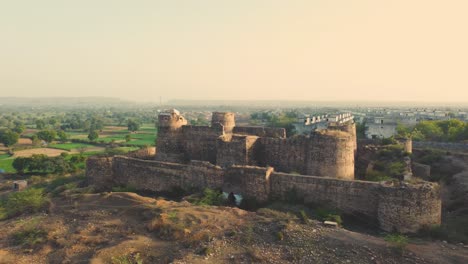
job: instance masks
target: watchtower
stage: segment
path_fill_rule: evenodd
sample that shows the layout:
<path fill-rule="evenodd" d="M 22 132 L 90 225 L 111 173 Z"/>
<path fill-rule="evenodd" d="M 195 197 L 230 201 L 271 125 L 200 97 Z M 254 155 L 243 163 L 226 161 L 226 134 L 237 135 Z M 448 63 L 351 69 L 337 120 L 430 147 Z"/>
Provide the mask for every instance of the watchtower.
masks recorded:
<path fill-rule="evenodd" d="M 231 112 L 213 112 L 212 115 L 211 126 L 214 127 L 221 125 L 224 127 L 224 132 L 228 134 L 231 134 L 233 129 L 235 126 L 235 114 Z"/>

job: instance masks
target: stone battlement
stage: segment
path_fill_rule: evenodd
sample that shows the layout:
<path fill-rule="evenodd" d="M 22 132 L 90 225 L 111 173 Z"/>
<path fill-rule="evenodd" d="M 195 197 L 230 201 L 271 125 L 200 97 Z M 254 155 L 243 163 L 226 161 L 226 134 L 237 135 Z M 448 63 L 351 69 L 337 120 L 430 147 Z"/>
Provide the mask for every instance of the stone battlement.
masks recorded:
<path fill-rule="evenodd" d="M 159 129 L 163 132 L 158 135 L 156 160 L 185 163 L 191 160 L 203 160 L 223 167 L 235 165 L 272 166 L 279 171 L 349 179 L 354 179 L 354 157 L 356 146 L 356 139 L 355 126 L 353 122 L 343 122 L 353 116 L 346 114 L 336 115 L 342 122 L 333 126 L 324 131 L 318 131 L 314 134 L 288 138 L 284 128 L 255 127 L 247 126 L 235 126 L 235 113 L 225 112 L 213 112 L 211 126 L 193 126 L 185 125 L 177 126 L 170 122 L 168 131 L 168 120 L 173 120 L 178 124 L 179 120 L 185 120 L 176 109 L 160 115 L 159 120 L 167 120 L 159 125 Z"/>

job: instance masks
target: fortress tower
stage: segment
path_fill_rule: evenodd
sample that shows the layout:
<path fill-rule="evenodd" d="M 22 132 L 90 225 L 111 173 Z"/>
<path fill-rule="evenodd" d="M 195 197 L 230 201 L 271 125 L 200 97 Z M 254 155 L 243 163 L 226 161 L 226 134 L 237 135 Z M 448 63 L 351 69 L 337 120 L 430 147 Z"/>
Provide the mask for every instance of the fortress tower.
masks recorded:
<path fill-rule="evenodd" d="M 158 137 L 156 146 L 157 146 L 156 160 L 162 160 L 176 162 L 182 160 L 184 155 L 182 133 L 182 126 L 187 125 L 187 121 L 176 109 L 173 109 L 160 113 L 158 117 Z"/>
<path fill-rule="evenodd" d="M 213 112 L 212 115 L 211 126 L 214 127 L 221 125 L 224 127 L 224 132 L 227 134 L 232 134 L 233 129 L 235 126 L 235 114 L 231 112 Z"/>
<path fill-rule="evenodd" d="M 306 174 L 309 175 L 331 177 L 350 180 L 354 180 L 354 152 L 355 142 L 351 133 L 338 130 L 323 130 L 315 132 L 311 135 L 310 145 L 308 151 L 308 161 L 306 167 Z"/>

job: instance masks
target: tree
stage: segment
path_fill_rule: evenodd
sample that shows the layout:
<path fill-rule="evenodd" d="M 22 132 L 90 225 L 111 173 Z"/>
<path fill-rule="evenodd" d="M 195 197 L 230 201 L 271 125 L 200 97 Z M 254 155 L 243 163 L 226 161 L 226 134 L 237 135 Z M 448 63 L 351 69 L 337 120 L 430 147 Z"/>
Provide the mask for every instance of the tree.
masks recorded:
<path fill-rule="evenodd" d="M 88 138 L 89 140 L 94 142 L 95 141 L 99 138 L 99 136 L 98 132 L 97 132 L 94 130 L 93 130 L 88 134 Z"/>
<path fill-rule="evenodd" d="M 41 130 L 45 128 L 46 124 L 44 120 L 41 119 L 37 119 L 39 120 L 36 120 L 36 128 Z"/>
<path fill-rule="evenodd" d="M 7 147 L 11 146 L 17 143 L 19 138 L 19 134 L 8 129 L 7 130 L 1 131 L 0 134 L 0 143 L 2 143 Z"/>
<path fill-rule="evenodd" d="M 136 121 L 132 119 L 129 119 L 128 122 L 128 130 L 132 132 L 134 132 L 138 130 L 139 130 L 140 126 L 139 122 Z"/>
<path fill-rule="evenodd" d="M 57 134 L 55 130 L 51 130 L 50 129 L 46 130 L 43 130 L 38 132 L 37 134 L 38 138 L 45 141 L 49 143 L 53 141 L 56 138 Z"/>
<path fill-rule="evenodd" d="M 14 126 L 12 130 L 13 131 L 16 133 L 20 134 L 24 131 L 25 127 L 23 123 L 20 121 L 15 121 L 14 124 Z"/>
<path fill-rule="evenodd" d="M 129 134 L 128 133 L 125 137 L 125 141 L 127 142 L 131 141 L 131 135 Z"/>
<path fill-rule="evenodd" d="M 421 121 L 421 122 L 417 124 L 415 128 L 423 134 L 426 141 L 427 140 L 436 141 L 441 140 L 444 134 L 442 129 L 434 122 L 430 121 Z"/>
<path fill-rule="evenodd" d="M 15 170 L 19 173 L 24 173 L 29 166 L 29 158 L 22 157 L 18 157 L 13 161 L 12 165 Z"/>
<path fill-rule="evenodd" d="M 68 135 L 62 130 L 61 130 L 57 132 L 57 135 L 59 139 L 62 143 L 66 141 L 67 141 L 68 137 Z"/>
<path fill-rule="evenodd" d="M 404 125 L 400 123 L 398 123 L 396 128 L 397 134 L 400 137 L 406 138 L 410 137 L 411 130 L 407 127 Z"/>

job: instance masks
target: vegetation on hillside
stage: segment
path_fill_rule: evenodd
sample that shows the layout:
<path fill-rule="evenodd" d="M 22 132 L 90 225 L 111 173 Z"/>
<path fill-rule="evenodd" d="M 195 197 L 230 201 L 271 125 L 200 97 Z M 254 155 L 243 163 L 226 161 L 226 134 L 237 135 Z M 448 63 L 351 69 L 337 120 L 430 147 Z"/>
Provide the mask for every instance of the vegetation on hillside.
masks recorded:
<path fill-rule="evenodd" d="M 468 123 L 457 119 L 452 119 L 448 120 L 434 120 L 422 121 L 412 128 L 399 124 L 397 128 L 397 131 L 400 136 L 406 136 L 411 135 L 412 139 L 418 141 L 431 141 L 452 142 L 463 141 L 468 140 Z"/>

